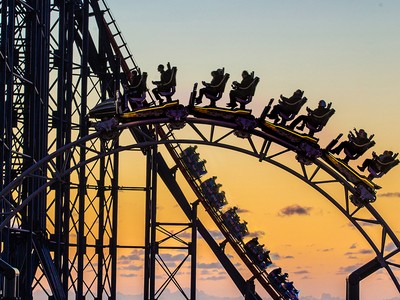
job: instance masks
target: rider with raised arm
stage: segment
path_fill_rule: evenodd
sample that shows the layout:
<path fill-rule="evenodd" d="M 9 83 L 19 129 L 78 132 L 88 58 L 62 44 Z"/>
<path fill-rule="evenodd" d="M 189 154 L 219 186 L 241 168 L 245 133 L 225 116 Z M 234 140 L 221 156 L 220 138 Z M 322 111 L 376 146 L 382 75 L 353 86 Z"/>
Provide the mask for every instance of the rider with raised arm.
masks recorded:
<path fill-rule="evenodd" d="M 313 110 L 307 107 L 307 109 L 308 115 L 303 115 L 298 117 L 294 120 L 292 122 L 289 126 L 289 128 L 293 129 L 301 122 L 303 123 L 296 129 L 303 130 L 306 124 L 306 123 L 319 124 L 321 120 L 319 119 L 321 118 L 328 114 L 331 110 L 331 102 L 327 107 L 325 100 L 320 100 L 317 108 Z"/>
<path fill-rule="evenodd" d="M 367 167 L 370 171 L 370 175 L 367 178 L 371 180 L 376 177 L 380 177 L 388 172 L 388 171 L 399 163 L 399 159 L 396 159 L 398 153 L 394 154 L 393 151 L 386 150 L 378 156 L 375 152 L 372 153 L 373 157 L 372 159 L 367 159 L 363 162 L 362 166 L 357 166 L 360 171 L 364 171 Z"/>
<path fill-rule="evenodd" d="M 346 156 L 350 159 L 355 159 L 362 155 L 367 150 L 375 144 L 375 142 L 371 140 L 375 135 L 368 136 L 367 132 L 363 129 L 358 130 L 354 127 L 354 134 L 351 130 L 348 135 L 348 140 L 342 142 L 335 148 L 329 151 L 335 154 L 338 154 L 344 149 L 351 153 L 352 157 Z"/>

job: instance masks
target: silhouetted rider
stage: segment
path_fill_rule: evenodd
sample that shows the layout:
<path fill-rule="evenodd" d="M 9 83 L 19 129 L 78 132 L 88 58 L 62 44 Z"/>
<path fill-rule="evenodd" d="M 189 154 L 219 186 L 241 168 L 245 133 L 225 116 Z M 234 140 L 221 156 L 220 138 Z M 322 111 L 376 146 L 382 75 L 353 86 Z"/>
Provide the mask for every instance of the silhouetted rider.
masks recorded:
<path fill-rule="evenodd" d="M 240 83 L 236 81 L 235 80 L 232 84 L 232 88 L 233 88 L 230 92 L 229 97 L 230 95 L 230 101 L 227 105 L 227 107 L 234 108 L 237 106 L 237 102 L 236 98 L 245 98 L 247 97 L 249 92 L 248 89 L 249 85 L 251 84 L 253 80 L 252 76 L 245 69 L 242 73 L 242 80 Z"/>
<path fill-rule="evenodd" d="M 367 132 L 363 129 L 358 130 L 354 128 L 354 134 L 351 130 L 348 135 L 348 140 L 342 142 L 335 148 L 330 151 L 335 154 L 339 154 L 344 148 L 347 160 L 351 159 L 355 159 L 365 153 L 365 151 L 372 147 L 376 143 L 372 139 L 375 135 L 368 136 Z"/>
<path fill-rule="evenodd" d="M 303 130 L 306 124 L 310 123 L 314 125 L 319 125 L 321 122 L 323 117 L 327 115 L 331 110 L 331 103 L 327 106 L 325 101 L 324 100 L 320 100 L 317 108 L 313 110 L 307 107 L 307 109 L 308 115 L 303 115 L 298 117 L 294 120 L 292 122 L 289 127 L 289 128 L 293 129 L 301 122 L 303 123 L 296 129 Z"/>
<path fill-rule="evenodd" d="M 224 77 L 222 70 L 216 70 L 211 72 L 212 79 L 210 83 L 208 83 L 204 81 L 202 81 L 202 83 L 204 87 L 199 90 L 199 94 L 197 98 L 195 100 L 195 104 L 199 104 L 202 103 L 202 98 L 206 93 L 215 96 L 217 96 L 219 89 L 218 87 Z"/>
<path fill-rule="evenodd" d="M 157 87 L 152 90 L 153 93 L 155 97 L 159 102 L 161 104 L 163 103 L 163 99 L 160 96 L 160 92 L 168 92 L 170 89 L 169 83 L 171 78 L 171 70 L 165 70 L 164 65 L 160 64 L 157 69 L 160 73 L 160 80 L 158 81 L 153 81 L 151 82 L 157 86 Z M 167 102 L 171 102 L 172 100 L 171 96 L 167 96 Z"/>
<path fill-rule="evenodd" d="M 298 103 L 303 99 L 303 104 L 306 102 L 307 98 L 303 96 L 304 92 L 299 89 L 297 89 L 293 94 L 292 96 L 288 98 L 284 96 L 281 93 L 279 103 L 275 105 L 274 106 L 271 112 L 266 116 L 272 119 L 276 119 L 278 118 L 280 113 L 291 114 L 295 113 L 297 114 L 302 104 L 298 106 L 294 104 Z"/>
<path fill-rule="evenodd" d="M 399 163 L 399 160 L 397 159 L 398 153 L 394 154 L 391 150 L 386 150 L 378 156 L 375 152 L 372 153 L 373 157 L 372 159 L 367 159 L 363 162 L 362 166 L 357 166 L 360 171 L 364 171 L 367 167 L 370 172 L 370 174 L 367 178 L 371 180 L 376 177 L 380 177 L 387 173 L 388 171 Z"/>

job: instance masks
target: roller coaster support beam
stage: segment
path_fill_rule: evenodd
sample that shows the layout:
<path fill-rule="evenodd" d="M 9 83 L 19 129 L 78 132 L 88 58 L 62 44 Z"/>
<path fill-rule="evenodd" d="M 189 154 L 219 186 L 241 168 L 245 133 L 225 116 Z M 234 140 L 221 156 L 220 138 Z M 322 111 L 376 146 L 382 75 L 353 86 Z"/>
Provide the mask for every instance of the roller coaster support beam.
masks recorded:
<path fill-rule="evenodd" d="M 359 285 L 360 281 L 372 274 L 382 267 L 382 266 L 378 259 L 376 258 L 375 258 L 349 275 L 346 282 L 346 300 L 359 300 L 360 298 L 360 290 Z"/>
<path fill-rule="evenodd" d="M 217 257 L 225 269 L 232 280 L 238 288 L 242 295 L 246 295 L 248 291 L 248 287 L 246 281 L 238 271 L 229 259 L 225 254 L 219 245 L 210 234 L 201 222 L 200 220 L 197 220 L 197 227 L 198 231 L 209 246 L 210 248 Z M 159 152 L 157 156 L 158 173 L 165 184 L 172 194 L 183 211 L 190 220 L 192 215 L 192 210 L 188 202 L 179 185 L 175 179 L 171 171 L 168 167 L 164 159 Z M 257 294 L 253 294 L 251 300 L 262 300 Z"/>
<path fill-rule="evenodd" d="M 0 259 L 0 273 L 4 276 L 3 287 L 2 299 L 15 300 L 19 300 L 19 270 L 13 267 L 6 262 L 4 260 Z"/>
<path fill-rule="evenodd" d="M 156 205 L 157 165 L 155 158 L 155 154 L 157 151 L 157 146 L 147 149 L 146 158 L 146 188 L 146 205 L 145 244 L 145 255 L 144 286 L 144 300 L 148 299 L 153 300 L 155 293 L 155 265 L 157 249 L 156 238 L 156 211 L 157 203 Z"/>
<path fill-rule="evenodd" d="M 196 282 L 197 278 L 196 274 L 197 256 L 197 225 L 198 221 L 197 216 L 197 210 L 199 202 L 200 201 L 195 201 L 192 205 L 192 238 L 190 247 L 191 261 L 191 300 L 195 300 L 196 298 Z"/>

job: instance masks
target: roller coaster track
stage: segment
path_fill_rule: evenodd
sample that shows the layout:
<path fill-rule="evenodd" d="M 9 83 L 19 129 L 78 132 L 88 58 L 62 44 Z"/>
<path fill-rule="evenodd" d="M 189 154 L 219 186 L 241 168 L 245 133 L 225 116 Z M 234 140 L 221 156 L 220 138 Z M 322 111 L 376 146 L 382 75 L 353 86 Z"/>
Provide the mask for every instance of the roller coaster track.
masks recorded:
<path fill-rule="evenodd" d="M 213 220 L 243 262 L 270 295 L 275 299 L 281 299 L 281 295 L 271 287 L 266 276 L 267 272 L 261 270 L 250 261 L 239 241 L 231 234 L 222 221 L 219 211 L 211 208 L 202 194 L 198 179 L 194 179 L 186 169 L 179 156 L 180 145 L 191 144 L 207 145 L 236 151 L 253 157 L 261 162 L 266 162 L 282 169 L 297 177 L 316 190 L 333 204 L 348 219 L 367 241 L 373 250 L 376 256 L 372 261 L 380 262 L 378 268 L 385 268 L 396 287 L 400 291 L 399 282 L 392 269 L 400 267 L 391 261 L 400 251 L 400 243 L 393 231 L 369 202 L 356 206 L 351 203 L 349 196 L 357 192 L 353 184 L 348 181 L 322 158 L 316 158 L 310 166 L 296 160 L 295 145 L 283 144 L 279 137 L 267 133 L 256 128 L 252 130 L 246 140 L 247 146 L 237 146 L 231 140 L 237 127 L 235 123 L 205 119 L 188 117 L 185 121 L 186 125 L 184 129 L 174 130 L 169 124 L 170 120 L 165 118 L 137 121 L 118 125 L 115 130 L 120 134 L 127 129 L 134 133 L 142 141 L 129 141 L 111 148 L 107 151 L 101 152 L 88 148 L 86 144 L 102 137 L 103 133 L 99 132 L 89 135 L 59 149 L 28 169 L 0 192 L 0 198 L 10 206 L 10 210 L 7 216 L 0 225 L 0 230 L 4 229 L 15 216 L 29 203 L 35 200 L 37 196 L 56 183 L 62 180 L 66 175 L 74 172 L 84 165 L 119 152 L 132 149 L 144 149 L 156 144 L 166 146 L 174 161 Z M 56 167 L 55 161 L 59 155 L 66 155 L 70 157 L 81 147 L 85 148 L 89 156 L 86 161 L 81 161 L 65 169 Z M 38 176 L 45 177 L 45 184 L 24 199 L 19 199 L 18 191 L 25 180 Z M 380 228 L 381 235 L 377 242 L 370 238 L 363 228 L 364 223 Z M 300 172 L 279 162 L 279 157 L 288 153 L 294 154 L 293 163 L 298 163 Z M 327 185 L 336 184 L 343 189 L 343 195 L 339 198 L 326 192 L 323 187 Z M 171 168 L 161 168 L 161 177 L 171 179 L 172 174 L 167 172 Z M 142 129 L 152 127 L 158 132 L 158 137 L 147 134 Z M 265 143 L 270 143 L 269 151 L 265 150 Z M 225 132 L 216 135 L 216 128 Z M 243 284 L 239 289 L 244 292 Z M 45 174 L 40 170 L 49 170 Z M 190 205 L 186 202 L 182 207 Z M 20 203 L 16 207 L 13 203 Z M 390 248 L 389 243 L 394 244 Z"/>

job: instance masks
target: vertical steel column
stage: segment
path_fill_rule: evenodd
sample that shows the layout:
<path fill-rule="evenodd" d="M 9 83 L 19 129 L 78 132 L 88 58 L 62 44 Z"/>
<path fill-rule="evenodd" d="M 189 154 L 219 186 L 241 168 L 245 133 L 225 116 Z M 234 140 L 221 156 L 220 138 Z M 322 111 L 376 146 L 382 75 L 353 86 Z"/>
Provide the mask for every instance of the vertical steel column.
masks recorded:
<path fill-rule="evenodd" d="M 57 88 L 56 105 L 55 109 L 53 113 L 52 126 L 55 130 L 55 147 L 59 148 L 71 142 L 72 121 L 73 89 L 73 57 L 75 6 L 74 1 L 57 1 L 58 9 L 58 40 L 57 47 L 54 54 L 54 66 L 57 71 L 57 79 L 56 84 Z M 62 281 L 63 289 L 66 295 L 68 290 L 69 270 L 69 246 L 70 200 L 70 186 L 60 183 L 53 186 L 55 195 L 54 232 L 52 237 L 52 241 L 55 245 L 54 250 L 54 263 L 57 270 Z M 58 169 L 68 168 L 70 164 L 69 152 L 57 158 L 56 165 Z M 70 182 L 69 175 L 63 178 L 63 182 Z M 48 50 L 47 55 L 50 55 Z"/>
<path fill-rule="evenodd" d="M 151 186 L 152 180 L 152 160 L 151 154 L 149 150 L 147 150 L 146 155 L 146 189 L 145 212 L 145 237 L 144 243 L 145 247 L 144 256 L 144 285 L 143 300 L 149 300 L 150 290 L 149 282 L 150 274 L 150 265 L 149 261 L 150 255 L 150 229 L 151 219 L 150 221 L 151 215 L 151 196 L 152 190 Z"/>
<path fill-rule="evenodd" d="M 22 84 L 24 85 L 23 104 L 23 154 L 30 158 L 24 161 L 24 168 L 27 168 L 47 155 L 48 139 L 48 99 L 49 59 L 48 55 L 49 49 L 49 1 L 32 0 L 25 3 L 19 3 L 21 11 L 26 10 L 25 17 L 26 29 L 25 42 L 26 40 L 25 52 L 26 56 L 24 74 L 25 80 Z M 32 287 L 39 263 L 39 256 L 46 254 L 41 238 L 46 232 L 46 192 L 42 192 L 27 206 L 21 227 L 28 231 L 23 240 L 25 252 L 19 250 L 14 259 L 24 263 L 21 273 L 22 299 L 32 299 Z M 33 193 L 44 184 L 47 170 L 42 168 L 33 176 L 27 180 L 21 195 L 29 195 Z M 44 265 L 44 269 L 51 262 L 43 259 L 43 255 L 40 260 Z M 33 244 L 33 237 L 37 240 L 36 249 Z M 38 251 L 33 252 L 34 248 Z"/>
<path fill-rule="evenodd" d="M 13 65 L 13 53 L 9 53 L 9 49 L 13 49 L 14 37 L 13 30 L 13 25 L 15 18 L 14 14 L 15 12 L 14 1 L 3 0 L 1 6 L 1 22 L 0 33 L 1 37 L 0 42 L 0 124 L 0 190 L 11 181 L 11 148 L 12 126 L 10 126 L 10 121 L 12 121 L 12 108 L 13 74 L 11 69 L 10 71 L 10 64 Z M 9 260 L 9 256 L 10 250 L 9 245 L 9 230 L 0 232 L 0 242 L 1 259 Z M 5 287 L 3 278 L 4 274 L 1 274 L 0 279 L 0 287 L 3 291 Z M 1 205 L 0 209 L 3 213 L 9 211 L 9 207 L 6 205 Z M 1 220 L 7 216 L 2 213 Z M 6 203 L 2 201 L 1 203 Z"/>
<path fill-rule="evenodd" d="M 144 300 L 155 300 L 155 268 L 156 256 L 158 251 L 158 247 L 156 239 L 157 216 L 157 163 L 156 156 L 158 149 L 157 144 L 147 149 L 146 156 L 147 161 L 146 166 L 146 211 L 145 244 L 145 259 L 144 282 Z"/>
<path fill-rule="evenodd" d="M 119 201 L 118 194 L 118 174 L 116 173 L 114 177 L 112 188 L 112 197 L 113 201 L 112 206 L 112 236 L 110 242 L 110 248 L 111 268 L 111 280 L 110 278 L 111 284 L 111 288 L 110 292 L 111 296 L 109 300 L 117 300 L 117 267 L 118 255 L 117 251 L 118 231 L 118 205 Z M 114 157 L 114 170 L 119 170 L 119 154 L 117 153 Z"/>
<path fill-rule="evenodd" d="M 12 81 L 13 74 L 9 68 L 10 63 L 9 59 L 13 59 L 13 56 L 9 57 L 8 50 L 13 42 L 14 38 L 12 32 L 9 32 L 8 27 L 11 26 L 10 22 L 14 22 L 14 12 L 11 6 L 9 11 L 9 7 L 8 0 L 2 2 L 1 8 L 1 24 L 0 56 L 0 114 L 0 166 L 1 164 L 0 172 L 0 188 L 3 188 L 10 180 L 11 163 L 10 146 L 11 126 L 7 126 L 11 120 L 12 116 L 11 103 L 12 105 L 12 96 L 11 98 L 9 92 L 13 87 L 9 85 Z"/>
<path fill-rule="evenodd" d="M 106 164 L 105 162 L 106 158 L 100 158 L 100 177 L 98 183 L 98 234 L 95 247 L 96 247 L 97 261 L 97 299 L 101 299 L 103 290 L 103 285 L 102 281 L 103 275 L 103 263 L 104 255 L 103 251 L 104 239 L 104 209 L 106 200 L 105 193 L 105 184 Z M 104 145 L 102 151 L 106 151 L 106 147 Z"/>
<path fill-rule="evenodd" d="M 82 94 L 81 103 L 80 126 L 80 136 L 82 137 L 88 134 L 87 122 L 85 117 L 87 112 L 87 100 L 88 86 L 89 68 L 88 64 L 89 50 L 89 1 L 83 1 L 82 14 L 82 42 L 81 47 L 82 51 L 81 62 L 81 96 Z M 79 214 L 77 238 L 78 243 L 77 248 L 77 270 L 84 270 L 84 260 L 83 258 L 86 251 L 85 222 L 85 214 L 86 188 L 87 181 L 86 174 L 86 166 L 81 166 L 79 173 L 79 199 L 78 210 Z M 77 281 L 78 281 L 76 299 L 78 300 L 83 297 L 83 273 L 78 272 Z M 86 144 L 81 146 L 80 155 L 80 161 L 82 162 L 86 160 Z M 66 291 L 68 290 L 68 273 L 63 271 L 63 284 Z"/>
<path fill-rule="evenodd" d="M 191 300 L 196 300 L 196 282 L 197 278 L 196 274 L 197 262 L 197 212 L 199 201 L 195 201 L 192 205 L 192 221 L 191 219 L 192 227 L 192 236 L 191 243 L 189 247 L 190 255 L 191 253 L 191 295 L 190 293 Z"/>
<path fill-rule="evenodd" d="M 156 239 L 157 225 L 157 163 L 156 156 L 158 149 L 157 145 L 150 148 L 151 156 L 151 170 L 152 174 L 151 197 L 151 220 L 150 253 L 150 300 L 155 300 L 155 294 L 156 262 L 156 256 L 158 252 L 158 244 Z"/>

